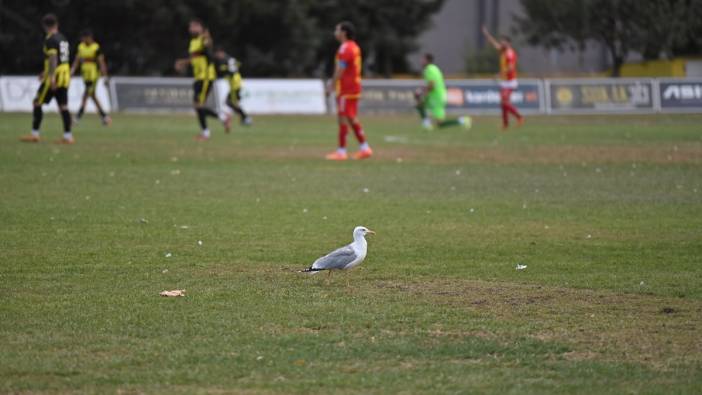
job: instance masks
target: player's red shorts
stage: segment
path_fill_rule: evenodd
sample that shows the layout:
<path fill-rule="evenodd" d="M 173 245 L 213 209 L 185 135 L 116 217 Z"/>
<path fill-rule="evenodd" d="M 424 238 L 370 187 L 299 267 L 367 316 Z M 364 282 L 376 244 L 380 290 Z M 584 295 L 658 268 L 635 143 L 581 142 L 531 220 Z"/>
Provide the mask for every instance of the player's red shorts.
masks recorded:
<path fill-rule="evenodd" d="M 339 116 L 345 116 L 351 118 L 355 118 L 358 113 L 358 98 L 351 98 L 341 95 L 343 96 L 337 96 L 337 112 Z"/>

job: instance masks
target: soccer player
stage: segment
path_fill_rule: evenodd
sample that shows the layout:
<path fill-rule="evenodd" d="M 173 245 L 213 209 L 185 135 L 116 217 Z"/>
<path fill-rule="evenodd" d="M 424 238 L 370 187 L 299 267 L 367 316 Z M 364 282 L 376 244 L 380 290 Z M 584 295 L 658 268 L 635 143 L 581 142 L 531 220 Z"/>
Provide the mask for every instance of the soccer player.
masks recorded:
<path fill-rule="evenodd" d="M 500 88 L 501 105 L 503 124 L 503 130 L 509 128 L 509 114 L 513 114 L 517 118 L 518 125 L 522 125 L 524 121 L 522 116 L 511 102 L 511 92 L 518 88 L 517 73 L 517 55 L 512 46 L 509 38 L 505 36 L 501 36 L 499 41 L 492 36 L 484 25 L 482 31 L 486 38 L 500 53 L 500 72 L 502 80 L 500 83 Z"/>
<path fill-rule="evenodd" d="M 338 135 L 338 149 L 326 156 L 326 160 L 345 160 L 349 158 L 346 150 L 346 139 L 348 132 L 348 127 L 351 127 L 360 145 L 359 151 L 354 154 L 354 159 L 366 159 L 372 155 L 372 151 L 366 139 L 362 126 L 357 117 L 358 103 L 361 93 L 361 51 L 355 40 L 355 26 L 349 22 L 342 22 L 336 25 L 334 35 L 341 44 L 336 55 L 335 70 L 332 80 L 327 84 L 326 93 L 330 94 L 333 84 L 335 88 L 339 130 Z"/>
<path fill-rule="evenodd" d="M 239 70 L 240 64 L 235 58 L 228 55 L 222 47 L 217 47 L 214 52 L 217 77 L 226 79 L 229 84 L 230 91 L 225 102 L 226 105 L 238 114 L 241 124 L 246 126 L 251 125 L 252 121 L 240 105 L 242 80 Z M 219 118 L 227 125 L 231 123 L 231 114 L 228 113 Z M 226 132 L 230 129 L 225 128 Z"/>
<path fill-rule="evenodd" d="M 49 103 L 54 97 L 57 101 L 62 119 L 64 131 L 63 136 L 57 143 L 62 144 L 73 144 L 75 140 L 71 132 L 71 118 L 68 108 L 68 88 L 70 81 L 70 67 L 69 62 L 70 50 L 69 43 L 63 35 L 58 30 L 58 20 L 54 14 L 46 14 L 40 22 L 47 35 L 45 39 L 43 48 L 44 58 L 44 68 L 40 76 L 41 84 L 33 101 L 33 118 L 31 134 L 21 137 L 20 141 L 36 143 L 40 141 L 40 127 L 43 116 L 42 105 Z"/>
<path fill-rule="evenodd" d="M 432 54 L 428 53 L 422 57 L 423 77 L 426 85 L 419 89 L 415 94 L 417 102 L 417 109 L 423 121 L 423 127 L 427 130 L 432 130 L 435 124 L 440 128 L 461 125 L 468 130 L 471 126 L 471 118 L 467 116 L 460 117 L 455 119 L 446 119 L 447 93 L 442 71 L 434 63 L 434 58 Z"/>
<path fill-rule="evenodd" d="M 217 113 L 205 105 L 208 96 L 210 92 L 216 75 L 214 65 L 212 62 L 212 40 L 210 34 L 200 19 L 192 18 L 189 24 L 189 33 L 191 37 L 189 45 L 189 58 L 179 59 L 175 62 L 175 69 L 182 72 L 188 64 L 192 67 L 194 79 L 193 89 L 194 93 L 193 99 L 194 107 L 198 117 L 199 124 L 201 128 L 201 133 L 194 138 L 199 141 L 205 141 L 210 139 L 210 131 L 207 125 L 207 116 L 211 117 L 218 118 Z M 225 124 L 225 130 L 229 126 Z"/>
<path fill-rule="evenodd" d="M 107 80 L 108 76 L 107 68 L 104 55 L 101 50 L 100 46 L 94 39 L 91 30 L 87 29 L 81 32 L 81 41 L 78 46 L 77 51 L 77 55 L 71 68 L 71 75 L 75 74 L 76 70 L 80 67 L 85 88 L 83 94 L 80 108 L 76 116 L 76 122 L 80 120 L 84 113 L 86 104 L 89 97 L 93 101 L 100 115 L 103 125 L 108 126 L 111 124 L 111 118 L 104 111 L 96 95 L 96 89 L 98 80 L 101 75 Z"/>

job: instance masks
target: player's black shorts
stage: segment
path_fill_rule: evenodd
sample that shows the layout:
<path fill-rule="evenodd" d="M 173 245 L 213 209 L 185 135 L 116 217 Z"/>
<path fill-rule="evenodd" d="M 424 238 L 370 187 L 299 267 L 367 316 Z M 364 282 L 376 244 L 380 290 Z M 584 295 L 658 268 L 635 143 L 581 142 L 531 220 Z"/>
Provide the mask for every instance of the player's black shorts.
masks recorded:
<path fill-rule="evenodd" d="M 95 93 L 97 82 L 96 80 L 84 80 L 85 90 L 85 94 L 91 95 Z"/>
<path fill-rule="evenodd" d="M 55 88 L 57 90 L 52 90 L 49 82 L 46 81 L 41 83 L 33 102 L 37 102 L 41 104 L 48 104 L 55 97 L 59 106 L 63 106 L 67 105 L 68 101 L 68 88 L 64 87 Z"/>
<path fill-rule="evenodd" d="M 193 102 L 200 104 L 205 104 L 205 103 L 213 85 L 213 81 L 207 80 L 196 80 L 193 85 Z"/>

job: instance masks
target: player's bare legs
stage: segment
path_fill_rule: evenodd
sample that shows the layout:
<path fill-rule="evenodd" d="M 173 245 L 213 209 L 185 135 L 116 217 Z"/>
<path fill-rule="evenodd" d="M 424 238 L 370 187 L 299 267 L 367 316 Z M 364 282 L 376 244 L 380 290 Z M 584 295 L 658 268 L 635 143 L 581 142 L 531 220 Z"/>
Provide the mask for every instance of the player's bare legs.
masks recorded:
<path fill-rule="evenodd" d="M 509 115 L 511 114 L 515 116 L 519 125 L 523 124 L 523 117 L 514 106 L 511 102 L 511 97 L 512 89 L 501 89 L 500 93 L 501 97 L 501 105 L 503 125 L 503 130 L 506 130 L 509 126 Z"/>
<path fill-rule="evenodd" d="M 43 117 L 42 104 L 35 99 L 33 102 L 33 109 L 32 130 L 31 134 L 21 137 L 20 140 L 24 142 L 36 143 L 40 141 L 40 135 L 39 131 Z"/>
<path fill-rule="evenodd" d="M 359 151 L 354 154 L 354 159 L 364 159 L 368 158 L 372 155 L 372 151 L 369 145 L 366 140 L 366 137 L 361 124 L 356 116 L 346 116 L 345 118 L 347 123 L 349 127 L 351 127 L 357 140 L 359 144 Z"/>

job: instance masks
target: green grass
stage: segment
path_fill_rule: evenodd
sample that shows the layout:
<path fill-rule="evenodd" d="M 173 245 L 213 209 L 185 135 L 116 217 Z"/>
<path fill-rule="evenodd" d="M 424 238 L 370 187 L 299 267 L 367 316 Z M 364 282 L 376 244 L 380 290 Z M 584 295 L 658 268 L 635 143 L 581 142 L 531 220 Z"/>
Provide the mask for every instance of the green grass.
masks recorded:
<path fill-rule="evenodd" d="M 77 145 L 21 144 L 16 138 L 30 127 L 30 114 L 0 114 L 0 393 L 8 393 L 552 393 L 698 393 L 702 385 L 702 163 L 702 116 L 531 117 L 522 129 L 500 134 L 496 118 L 476 118 L 473 130 L 421 131 L 413 117 L 367 117 L 363 122 L 377 156 L 364 162 L 330 163 L 320 159 L 335 143 L 335 129 L 332 117 L 258 117 L 254 126 L 225 136 L 216 124 L 211 142 L 193 142 L 196 123 L 192 116 L 116 116 L 112 128 L 103 128 L 90 116 L 75 128 Z M 328 285 L 324 276 L 303 276 L 296 272 L 327 251 L 348 242 L 356 224 L 373 228 L 367 260 L 355 271 L 335 274 Z M 46 141 L 59 137 L 59 117 L 48 114 L 43 128 Z M 186 298 L 161 298 L 157 293 L 167 289 L 187 289 Z M 525 271 L 515 271 L 517 262 L 529 265 Z"/>

